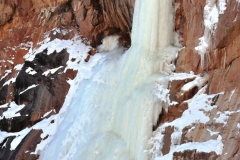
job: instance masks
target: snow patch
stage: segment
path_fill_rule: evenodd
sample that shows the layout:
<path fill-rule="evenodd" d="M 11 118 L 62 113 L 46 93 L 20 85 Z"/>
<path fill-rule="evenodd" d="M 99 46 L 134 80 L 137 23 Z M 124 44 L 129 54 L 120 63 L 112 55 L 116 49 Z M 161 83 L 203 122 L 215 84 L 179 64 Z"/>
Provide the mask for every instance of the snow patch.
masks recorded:
<path fill-rule="evenodd" d="M 34 84 L 28 87 L 28 88 L 23 91 L 20 92 L 19 95 L 23 94 L 25 92 L 30 89 L 37 87 L 39 85 Z"/>
<path fill-rule="evenodd" d="M 7 60 L 7 62 L 11 63 L 9 64 L 13 64 L 15 63 L 11 60 Z"/>
<path fill-rule="evenodd" d="M 214 132 L 209 129 L 207 129 L 209 132 L 211 136 L 218 134 L 220 133 L 218 132 Z"/>
<path fill-rule="evenodd" d="M 46 71 L 41 75 L 47 76 L 49 73 L 52 74 L 56 73 L 60 68 L 63 68 L 63 66 L 58 66 L 60 67 L 54 68 Z"/>
<path fill-rule="evenodd" d="M 56 113 L 56 111 L 54 110 L 50 110 L 50 111 L 44 114 L 41 118 L 45 118 L 46 117 L 53 112 Z"/>
<path fill-rule="evenodd" d="M 11 134 L 17 137 L 16 138 L 15 137 L 11 143 L 10 151 L 11 150 L 15 150 L 22 140 L 31 130 L 30 128 L 25 128 L 27 129 L 23 129 L 20 133 L 19 131 L 18 134 Z"/>
<path fill-rule="evenodd" d="M 231 101 L 232 97 L 236 90 L 236 87 L 235 89 L 231 91 L 231 94 L 229 98 L 229 103 Z"/>
<path fill-rule="evenodd" d="M 0 81 L 9 75 L 12 71 L 13 70 L 5 70 L 5 74 L 1 77 Z"/>
<path fill-rule="evenodd" d="M 228 122 L 229 116 L 230 116 L 235 113 L 239 113 L 240 111 L 240 110 L 236 110 L 238 111 L 227 111 L 221 112 L 219 111 L 218 110 L 217 115 L 220 115 L 216 118 L 214 118 L 215 122 L 225 124 L 223 125 L 227 125 L 227 120 Z"/>
<path fill-rule="evenodd" d="M 174 73 L 168 76 L 170 81 L 177 80 L 179 80 L 192 79 L 197 77 L 197 75 L 196 75 L 192 72 L 190 73 Z"/>
<path fill-rule="evenodd" d="M 169 153 L 163 156 L 155 158 L 155 160 L 168 160 L 173 159 L 173 153 L 176 152 L 181 152 L 187 150 L 197 150 L 197 152 L 204 152 L 209 153 L 213 151 L 218 155 L 220 155 L 222 152 L 223 148 L 222 137 L 219 135 L 217 139 L 218 140 L 211 140 L 204 142 L 193 142 L 182 144 L 175 147 L 177 148 L 172 149 Z"/>
<path fill-rule="evenodd" d="M 25 128 L 27 129 L 23 129 L 22 131 L 14 133 L 10 133 L 3 131 L 0 132 L 0 143 L 2 143 L 4 139 L 10 136 L 16 136 L 16 138 L 12 141 L 10 146 L 10 150 L 15 150 L 16 148 L 22 140 L 31 130 L 30 128 Z M 4 144 L 5 145 L 7 142 Z"/>
<path fill-rule="evenodd" d="M 7 103 L 6 104 L 0 105 L 0 108 L 6 108 L 10 105 Z"/>
<path fill-rule="evenodd" d="M 21 110 L 25 105 L 17 105 L 14 101 L 12 102 L 7 106 L 9 107 L 7 111 L 3 112 L 3 113 L 0 117 L 0 119 L 6 118 L 9 119 L 15 117 L 21 116 L 20 113 L 16 113 Z M 5 108 L 5 105 L 1 106 L 1 107 Z"/>
<path fill-rule="evenodd" d="M 22 69 L 23 65 L 24 64 L 19 64 L 15 66 L 14 69 L 18 71 L 20 71 Z"/>
<path fill-rule="evenodd" d="M 199 88 L 197 89 L 203 88 L 201 87 L 205 85 L 204 84 L 208 81 L 209 77 L 208 73 L 207 75 L 206 73 L 203 77 L 199 76 L 195 76 L 197 77 L 192 81 L 184 85 L 181 90 L 185 92 L 186 91 L 188 91 L 196 86 Z"/>
<path fill-rule="evenodd" d="M 12 78 L 10 79 L 3 84 L 3 86 L 8 85 L 15 82 L 16 80 L 16 78 Z"/>
<path fill-rule="evenodd" d="M 29 67 L 24 71 L 27 73 L 31 75 L 35 75 L 37 73 L 34 69 L 33 71 L 33 68 Z"/>
<path fill-rule="evenodd" d="M 237 126 L 240 130 L 240 123 L 238 123 Z"/>

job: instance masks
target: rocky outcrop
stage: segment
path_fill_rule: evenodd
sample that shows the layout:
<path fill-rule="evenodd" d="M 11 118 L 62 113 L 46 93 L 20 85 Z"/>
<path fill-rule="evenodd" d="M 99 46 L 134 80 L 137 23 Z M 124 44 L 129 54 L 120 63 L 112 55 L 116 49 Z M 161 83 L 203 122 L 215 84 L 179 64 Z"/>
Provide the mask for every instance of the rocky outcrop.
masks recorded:
<path fill-rule="evenodd" d="M 198 152 L 195 150 L 187 150 L 183 152 L 177 152 L 173 153 L 173 160 L 208 160 L 206 159 L 210 160 L 214 160 L 217 159 L 218 155 L 217 157 L 216 153 L 212 152 L 208 153 L 202 152 Z"/>
<path fill-rule="evenodd" d="M 4 118 L 0 120 L 0 127 L 1 131 L 12 132 L 18 132 L 26 128 L 26 127 L 30 127 L 36 123 L 46 118 L 45 114 L 49 112 L 48 116 L 49 116 L 58 112 L 62 106 L 69 88 L 67 81 L 69 77 L 74 78 L 72 71 L 63 72 L 65 68 L 68 58 L 68 54 L 65 49 L 58 53 L 56 52 L 49 55 L 45 54 L 46 50 L 37 55 L 33 61 L 26 61 L 23 66 L 21 70 L 16 78 L 16 82 L 11 85 L 14 87 L 14 91 L 7 94 L 13 94 L 12 100 L 18 105 L 25 105 L 22 109 L 17 112 L 21 115 L 11 118 Z M 28 159 L 36 159 L 36 155 L 29 154 L 35 151 L 36 144 L 38 144 L 41 140 L 40 135 L 42 134 L 36 130 L 32 130 L 25 138 L 14 151 L 10 151 L 8 147 L 3 147 L 6 154 L 0 155 L 2 159 L 15 159 L 18 157 L 24 157 Z M 60 68 L 53 74 L 46 73 L 49 69 L 53 69 L 55 68 Z M 5 146 L 10 142 L 8 136 L 5 141 L 9 142 Z M 30 152 L 29 146 L 32 150 Z M 28 149 L 29 152 L 25 153 Z"/>
<path fill-rule="evenodd" d="M 54 27 L 59 26 L 69 27 L 70 26 L 78 26 L 80 29 L 80 34 L 92 42 L 91 44 L 95 46 L 100 44 L 103 37 L 113 34 L 118 34 L 127 35 L 129 39 L 132 23 L 133 9 L 135 0 L 124 0 L 120 1 L 100 0 L 95 1 L 87 0 L 61 0 L 56 2 L 52 0 L 44 1 L 37 1 L 27 0 L 25 1 L 11 0 L 9 1 L 5 0 L 1 1 L 0 8 L 2 8 L 2 11 L 0 15 L 0 21 L 1 31 L 0 38 L 11 37 L 15 37 L 15 40 L 19 39 L 15 44 L 19 42 L 23 42 L 23 38 L 30 36 L 33 38 L 33 42 L 38 41 L 41 39 L 40 35 Z M 131 44 L 128 38 L 128 46 Z M 22 35 L 18 35 L 21 31 Z M 18 34 L 14 35 L 14 33 L 18 33 Z"/>
<path fill-rule="evenodd" d="M 6 138 L 0 146 L 1 147 L 0 154 L 1 159 L 9 160 L 16 159 L 22 159 L 35 160 L 39 157 L 31 153 L 35 151 L 36 146 L 41 140 L 40 136 L 42 132 L 41 130 L 32 130 L 21 142 L 15 150 L 13 151 L 10 150 L 11 147 L 10 146 L 11 143 L 15 137 L 10 137 Z M 5 147 L 2 145 L 5 144 Z"/>
<path fill-rule="evenodd" d="M 185 46 L 184 47 L 179 53 L 179 54 L 176 65 L 177 66 L 176 71 L 179 72 L 188 72 L 190 71 L 199 72 L 200 66 L 200 57 L 195 49 L 196 46 L 198 46 L 200 37 L 203 36 L 204 31 L 203 16 L 204 8 L 206 1 L 207 0 L 192 0 L 194 1 L 186 0 L 175 0 L 176 8 L 176 12 L 175 29 L 178 34 L 182 37 L 182 46 Z"/>
<path fill-rule="evenodd" d="M 101 43 L 101 41 L 105 36 L 115 34 L 122 34 L 128 41 L 122 45 L 130 46 L 130 35 L 132 24 L 133 9 L 135 0 L 120 0 L 122 1 L 116 0 L 98 0 L 94 1 L 86 0 L 72 0 L 72 7 L 75 14 L 76 23 L 78 24 L 80 29 L 80 33 L 85 37 L 92 41 L 92 45 L 95 46 Z"/>
<path fill-rule="evenodd" d="M 0 26 L 3 25 L 9 21 L 10 21 L 14 13 L 15 9 L 15 7 L 16 7 L 12 1 L 9 1 L 11 2 L 4 0 L 6 1 L 1 1 L 0 4 L 1 13 L 0 16 Z"/>
<path fill-rule="evenodd" d="M 239 58 L 240 50 L 239 43 L 239 15 L 240 3 L 234 0 L 226 2 L 226 9 L 222 15 L 220 13 L 216 29 L 210 36 L 212 37 L 210 46 L 204 58 L 204 67 L 200 65 L 201 58 L 195 48 L 199 45 L 199 38 L 203 36 L 204 31 L 203 16 L 206 1 L 204 0 L 196 1 L 198 0 L 175 0 L 176 6 L 176 16 L 175 29 L 177 33 L 181 35 L 183 48 L 179 53 L 176 63 L 176 72 L 181 73 L 188 73 L 192 71 L 199 75 L 208 74 L 210 78 L 207 83 L 207 87 L 206 94 L 220 94 L 212 99 L 211 104 L 212 108 L 210 112 L 205 114 L 209 116 L 209 121 L 205 123 L 196 123 L 183 129 L 180 144 L 184 144 L 190 142 L 204 142 L 217 139 L 218 135 L 222 136 L 223 147 L 222 154 L 218 155 L 214 153 L 197 152 L 194 150 L 186 150 L 182 152 L 175 152 L 172 159 L 239 159 L 239 144 L 239 124 L 240 118 L 239 107 L 239 91 L 240 77 L 238 76 L 240 59 Z M 160 125 L 167 121 L 170 122 L 177 118 L 181 117 L 181 113 L 188 109 L 188 102 L 197 92 L 200 88 L 193 88 L 186 93 L 180 95 L 182 86 L 194 80 L 189 79 L 184 80 L 178 80 L 172 83 L 170 87 L 170 99 L 179 103 L 178 104 L 170 108 L 168 113 L 163 112 L 160 118 Z M 168 134 L 173 134 L 171 128 L 165 128 L 165 132 L 164 141 L 169 141 L 170 139 Z M 167 154 L 169 149 L 168 148 L 173 144 L 165 143 L 162 149 L 163 154 Z"/>
<path fill-rule="evenodd" d="M 36 147 L 35 144 L 41 143 L 40 142 L 42 139 L 41 140 L 40 136 L 42 133 L 42 131 L 40 130 L 32 130 L 22 141 L 16 149 L 15 151 L 10 158 L 11 159 L 23 159 L 34 160 L 38 158 L 38 156 L 30 153 L 35 152 Z"/>

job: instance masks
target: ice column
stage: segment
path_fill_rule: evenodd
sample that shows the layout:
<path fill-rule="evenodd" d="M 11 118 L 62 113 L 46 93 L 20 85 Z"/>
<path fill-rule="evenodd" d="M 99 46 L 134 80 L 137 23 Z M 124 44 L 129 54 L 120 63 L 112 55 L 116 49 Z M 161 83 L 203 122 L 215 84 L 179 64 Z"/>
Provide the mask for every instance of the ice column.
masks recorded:
<path fill-rule="evenodd" d="M 177 52 L 171 46 L 173 30 L 173 11 L 172 0 L 136 0 L 134 15 L 132 35 L 132 47 L 123 55 L 114 50 L 108 53 L 105 53 L 108 58 L 103 62 L 98 64 L 94 69 L 91 77 L 80 82 L 78 86 L 79 93 L 76 94 L 72 101 L 63 121 L 62 121 L 56 134 L 52 141 L 42 154 L 40 159 L 68 159 L 75 160 L 84 159 L 88 160 L 92 159 L 107 160 L 112 160 L 117 159 L 126 160 L 130 159 L 145 160 L 150 159 L 151 155 L 146 150 L 150 149 L 148 142 L 152 135 L 152 126 L 156 123 L 158 116 L 162 109 L 163 105 L 167 98 L 164 88 L 168 83 L 165 76 L 162 72 L 166 72 L 166 66 L 172 61 L 165 57 L 173 52 Z M 81 71 L 80 69 L 76 78 L 80 77 Z"/>

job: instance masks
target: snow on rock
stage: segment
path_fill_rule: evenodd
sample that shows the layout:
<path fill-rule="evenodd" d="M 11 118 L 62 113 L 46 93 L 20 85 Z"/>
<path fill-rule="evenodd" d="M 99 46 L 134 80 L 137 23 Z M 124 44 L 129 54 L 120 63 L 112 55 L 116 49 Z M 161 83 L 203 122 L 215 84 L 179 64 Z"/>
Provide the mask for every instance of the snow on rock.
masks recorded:
<path fill-rule="evenodd" d="M 21 49 L 25 49 L 30 51 L 25 55 L 25 61 L 30 61 L 34 60 L 35 56 L 47 48 L 49 52 L 46 54 L 50 54 L 54 51 L 60 52 L 61 50 L 66 49 L 69 54 L 69 60 L 65 69 L 65 71 L 68 69 L 80 70 L 84 71 L 81 73 L 82 79 L 91 76 L 91 71 L 95 64 L 97 64 L 100 59 L 105 57 L 105 55 L 97 55 L 89 61 L 89 63 L 84 62 L 84 60 L 88 54 L 91 47 L 85 45 L 82 41 L 83 41 L 80 36 L 76 36 L 72 39 L 66 40 L 55 39 L 50 42 L 49 33 L 48 31 L 45 35 L 45 40 L 39 43 L 40 47 L 33 49 L 31 42 L 17 46 L 21 48 Z M 58 123 L 52 123 L 52 121 L 57 121 L 57 119 L 61 119 L 62 114 L 61 114 L 51 116 L 50 117 L 39 122 L 30 128 L 27 128 L 19 132 L 13 133 L 0 131 L 0 143 L 7 137 L 12 136 L 16 136 L 16 138 L 12 141 L 11 146 L 11 150 L 15 149 L 26 135 L 33 129 L 42 129 L 43 131 L 41 138 L 46 138 L 47 135 L 50 135 L 48 139 L 42 141 L 36 148 L 36 154 L 39 154 L 42 149 L 50 142 L 51 136 L 57 131 Z M 0 119 L 7 118 L 11 118 L 21 116 L 20 113 L 16 113 L 26 105 L 17 105 L 14 101 L 9 104 L 5 104 L 0 106 L 0 108 L 8 108 L 2 115 Z M 76 86 L 81 78 L 73 80 L 76 82 L 72 86 L 67 97 L 70 97 L 66 101 L 67 105 L 65 105 L 65 110 L 63 106 L 63 112 L 66 111 L 69 106 L 72 97 L 76 92 Z M 54 74 L 58 70 L 64 66 L 60 66 L 60 67 L 49 70 L 44 73 L 45 76 L 49 73 Z M 30 67 L 28 67 L 25 72 L 32 75 L 38 73 Z M 8 85 L 16 81 L 16 77 L 8 80 L 2 85 Z M 38 86 L 35 84 L 30 86 L 26 89 L 20 92 L 21 95 L 28 90 Z M 14 67 L 15 70 L 20 71 L 24 64 L 19 64 Z M 54 111 L 50 111 L 45 113 L 42 118 L 46 117 Z M 56 32 L 60 32 L 56 27 Z M 71 61 L 71 59 L 76 59 L 75 61 Z"/>
<path fill-rule="evenodd" d="M 73 39 L 65 40 L 61 40 L 57 38 L 51 41 L 49 36 L 50 32 L 47 32 L 44 37 L 46 38 L 42 41 L 37 44 L 41 47 L 39 47 L 34 49 L 31 48 L 28 53 L 24 56 L 25 60 L 29 61 L 33 61 L 35 57 L 38 53 L 42 52 L 46 49 L 47 49 L 47 53 L 48 55 L 54 52 L 54 51 L 59 52 L 63 50 L 64 49 L 66 49 L 68 53 L 70 53 L 69 61 L 70 60 L 75 57 L 77 62 L 82 60 L 86 58 L 88 54 L 87 54 L 91 47 L 84 44 L 82 39 L 81 37 L 76 35 Z M 58 28 L 56 28 L 51 31 L 53 31 L 60 32 Z"/>
<path fill-rule="evenodd" d="M 34 88 L 38 86 L 38 85 L 35 84 L 28 87 L 28 88 L 23 91 L 20 92 L 19 95 L 22 94 L 28 90 Z"/>
<path fill-rule="evenodd" d="M 11 83 L 15 82 L 16 81 L 16 77 L 12 78 L 7 81 L 3 84 L 3 86 L 8 85 Z"/>
<path fill-rule="evenodd" d="M 7 60 L 7 62 L 11 63 L 9 64 L 13 64 L 15 63 L 11 60 Z"/>
<path fill-rule="evenodd" d="M 211 136 L 218 134 L 220 133 L 218 132 L 214 132 L 209 129 L 207 129 L 209 132 Z"/>
<path fill-rule="evenodd" d="M 63 68 L 63 66 L 58 66 L 60 67 L 54 68 L 46 71 L 41 75 L 47 76 L 50 72 L 50 74 L 54 74 L 56 72 L 61 68 Z"/>
<path fill-rule="evenodd" d="M 56 111 L 54 110 L 50 110 L 50 111 L 45 113 L 42 117 L 43 118 L 44 118 L 51 114 L 52 112 L 56 113 Z"/>
<path fill-rule="evenodd" d="M 31 130 L 30 128 L 25 128 L 27 129 L 24 129 L 21 131 L 17 133 L 16 133 L 11 134 L 10 132 L 9 136 L 16 136 L 16 138 L 11 142 L 11 146 L 10 150 L 15 150 L 16 148 L 22 140 Z"/>
<path fill-rule="evenodd" d="M 10 146 L 10 150 L 15 150 L 16 148 L 22 140 L 31 130 L 30 128 L 26 128 L 22 130 L 23 131 L 12 133 L 10 133 L 3 131 L 0 132 L 0 142 L 2 143 L 4 139 L 10 136 L 16 136 L 16 138 L 12 141 Z"/>
<path fill-rule="evenodd" d="M 210 119 L 208 115 L 205 113 L 210 111 L 214 108 L 216 108 L 216 106 L 212 106 L 210 105 L 211 99 L 215 97 L 217 94 L 208 95 L 204 93 L 206 89 L 206 86 L 201 89 L 198 92 L 193 98 L 187 101 L 188 105 L 188 109 L 184 111 L 181 117 L 171 122 L 167 122 L 161 125 L 155 132 L 153 138 L 148 142 L 153 144 L 153 148 L 149 151 L 153 153 L 153 159 L 167 159 L 172 157 L 174 152 L 179 151 L 181 151 L 190 149 L 197 149 L 197 151 L 208 152 L 214 151 L 218 154 L 221 154 L 222 147 L 223 145 L 221 141 L 221 136 L 218 137 L 217 140 L 210 140 L 202 143 L 200 142 L 190 142 L 182 144 L 179 144 L 179 140 L 180 140 L 182 135 L 182 131 L 185 127 L 193 125 L 196 123 L 203 123 L 203 124 L 207 123 Z M 174 127 L 174 131 L 171 136 L 172 137 L 171 144 L 170 152 L 166 155 L 163 156 L 161 151 L 163 146 L 163 141 L 165 129 L 165 128 L 169 126 L 170 126 Z M 205 145 L 209 146 L 207 148 L 202 146 L 207 146 Z"/>
<path fill-rule="evenodd" d="M 236 111 L 226 111 L 222 112 L 218 111 L 217 114 L 218 117 L 214 118 L 215 122 L 217 123 L 221 123 L 225 125 L 227 125 L 228 120 L 231 115 L 235 113 L 239 113 L 240 111 L 240 110 Z"/>
<path fill-rule="evenodd" d="M 64 119 L 64 118 L 75 99 L 78 93 L 79 89 L 78 87 L 81 82 L 88 79 L 92 76 L 93 72 L 93 68 L 98 64 L 101 64 L 104 60 L 111 59 L 119 59 L 119 56 L 122 55 L 122 49 L 108 52 L 99 53 L 93 56 L 87 64 L 84 60 L 83 60 L 87 54 L 90 48 L 86 46 L 82 43 L 80 38 L 79 41 L 74 41 L 78 44 L 75 44 L 73 41 L 72 46 L 77 47 L 74 49 L 69 49 L 68 51 L 70 55 L 69 61 L 67 63 L 67 67 L 65 68 L 69 68 L 74 69 L 79 71 L 76 78 L 72 80 L 70 78 L 68 81 L 69 85 L 70 83 L 70 88 L 65 100 L 63 106 L 60 111 L 57 115 L 54 115 L 36 124 L 33 128 L 36 129 L 42 129 L 44 133 L 40 136 L 43 138 L 47 136 L 48 136 L 48 138 L 44 140 L 42 140 L 40 144 L 38 144 L 36 149 L 34 153 L 31 154 L 40 154 L 51 141 L 57 133 L 57 129 L 59 129 L 59 126 Z M 79 128 L 74 128 L 77 130 L 73 130 L 73 135 L 76 131 L 76 133 L 80 130 L 82 125 L 86 125 L 88 123 L 88 119 L 86 116 L 86 121 L 82 121 L 81 123 L 76 124 Z M 64 45 L 65 41 L 58 41 L 58 43 L 63 43 L 58 46 Z M 65 139 L 64 143 L 68 143 L 69 139 Z M 71 58 L 75 58 L 75 61 L 71 61 Z M 53 120 L 56 121 L 53 123 L 49 123 Z M 98 81 L 96 76 L 94 81 Z M 48 46 L 48 43 L 44 45 Z M 105 55 L 108 54 L 108 57 Z"/>
<path fill-rule="evenodd" d="M 25 72 L 31 75 L 35 75 L 37 72 L 30 67 L 28 67 Z"/>
<path fill-rule="evenodd" d="M 238 123 L 237 126 L 240 130 L 240 123 Z"/>
<path fill-rule="evenodd" d="M 205 25 L 204 35 L 198 40 L 200 41 L 198 46 L 194 48 L 197 50 L 199 55 L 201 56 L 201 67 L 203 67 L 204 63 L 204 58 L 206 53 L 207 54 L 209 51 L 210 47 L 212 43 L 212 35 L 215 33 L 218 21 L 219 15 L 224 13 L 224 11 L 226 8 L 226 0 L 217 0 L 219 1 L 211 0 L 206 0 L 206 5 L 204 8 L 204 16 L 203 14 L 204 20 L 204 27 Z"/>
<path fill-rule="evenodd" d="M 196 86 L 200 89 L 201 89 L 208 80 L 209 79 L 209 75 L 205 74 L 203 77 L 199 76 L 195 76 L 197 77 L 192 81 L 184 85 L 181 90 L 184 91 L 184 92 L 189 90 Z"/>
<path fill-rule="evenodd" d="M 18 105 L 14 102 L 9 103 L 11 104 L 7 104 L 7 107 L 6 104 L 1 106 L 0 107 L 3 108 L 10 107 L 6 110 L 8 111 L 3 112 L 2 116 L 0 116 L 0 119 L 7 118 L 7 119 L 15 117 L 20 116 L 20 113 L 17 113 L 18 111 L 22 109 L 25 105 Z"/>
<path fill-rule="evenodd" d="M 22 69 L 23 65 L 24 64 L 19 64 L 15 65 L 14 69 L 18 71 L 20 71 Z"/>
<path fill-rule="evenodd" d="M 236 87 L 235 89 L 231 91 L 231 94 L 229 98 L 229 103 L 231 100 L 233 95 L 236 91 Z"/>
<path fill-rule="evenodd" d="M 12 71 L 13 70 L 5 70 L 5 74 L 1 77 L 0 81 L 9 75 Z"/>
<path fill-rule="evenodd" d="M 160 157 L 158 157 L 154 160 L 169 160 L 173 159 L 173 153 L 176 152 L 188 150 L 192 150 L 196 149 L 198 153 L 199 152 L 204 152 L 209 153 L 213 151 L 217 153 L 216 154 L 220 155 L 222 152 L 223 146 L 222 141 L 222 137 L 219 135 L 217 139 L 218 140 L 211 140 L 204 142 L 192 142 L 183 144 L 176 146 L 177 147 L 173 149 L 169 152 L 170 153 Z"/>
<path fill-rule="evenodd" d="M 49 33 L 45 33 L 45 40 L 39 43 L 40 48 L 32 49 L 32 47 L 25 56 L 26 61 L 32 61 L 38 53 L 42 52 L 47 48 L 48 52 L 44 54 L 50 54 L 54 51 L 60 52 L 61 50 L 66 49 L 69 54 L 69 59 L 65 68 L 65 72 L 68 69 L 72 69 L 82 71 L 78 75 L 78 77 L 72 80 L 69 78 L 68 82 L 71 86 L 67 95 L 63 106 L 59 113 L 60 114 L 50 116 L 49 118 L 44 119 L 36 124 L 27 131 L 29 131 L 32 129 L 40 129 L 44 131 L 41 135 L 41 138 L 47 138 L 41 141 L 37 146 L 36 151 L 30 154 L 40 154 L 41 152 L 52 139 L 54 134 L 56 133 L 60 123 L 63 119 L 66 112 L 70 106 L 73 99 L 78 91 L 77 87 L 80 82 L 85 79 L 89 78 L 92 74 L 92 70 L 96 64 L 101 63 L 106 57 L 106 53 L 100 53 L 91 58 L 91 59 L 87 64 L 84 60 L 88 54 L 90 47 L 85 45 L 82 41 L 82 37 L 76 36 L 72 39 L 66 40 L 55 39 L 50 42 Z M 43 73 L 46 77 L 49 73 L 54 74 L 58 70 L 64 66 L 60 66 L 60 67 L 48 70 Z M 33 84 L 19 94 L 22 94 L 28 90 L 37 86 Z M 43 118 L 47 117 L 50 113 L 55 112 L 51 110 L 43 115 Z M 29 67 L 27 71 L 31 73 L 34 71 Z M 57 28 L 52 31 L 59 32 L 61 31 Z M 19 65 L 18 69 L 22 68 L 22 65 Z M 12 133 L 6 133 L 6 136 L 8 136 Z M 16 146 L 18 141 L 14 141 Z M 73 62 L 72 59 L 76 59 Z M 52 123 L 53 120 L 56 123 Z"/>
<path fill-rule="evenodd" d="M 33 43 L 32 42 L 28 42 L 26 43 L 22 43 L 18 46 L 16 47 L 24 50 L 28 50 L 32 47 Z"/>
<path fill-rule="evenodd" d="M 198 76 L 196 75 L 192 72 L 190 73 L 175 73 L 171 74 L 168 76 L 170 81 L 177 80 L 183 80 L 188 79 L 195 78 Z"/>

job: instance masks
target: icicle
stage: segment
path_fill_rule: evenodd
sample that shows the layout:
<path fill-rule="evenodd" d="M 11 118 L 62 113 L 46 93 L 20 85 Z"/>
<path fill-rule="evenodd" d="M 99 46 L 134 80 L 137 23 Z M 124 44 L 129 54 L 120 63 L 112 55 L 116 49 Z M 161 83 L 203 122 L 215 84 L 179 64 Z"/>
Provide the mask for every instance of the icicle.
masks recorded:
<path fill-rule="evenodd" d="M 212 39 L 214 34 L 217 27 L 219 15 L 224 13 L 224 11 L 226 8 L 226 0 L 218 0 L 218 4 L 216 0 L 206 0 L 206 5 L 204 8 L 204 16 L 203 14 L 204 20 L 204 25 L 205 27 L 203 36 L 199 38 L 199 45 L 194 49 L 197 51 L 201 58 L 201 67 L 202 69 L 204 65 L 205 55 L 209 53 L 209 50 L 212 44 Z"/>

